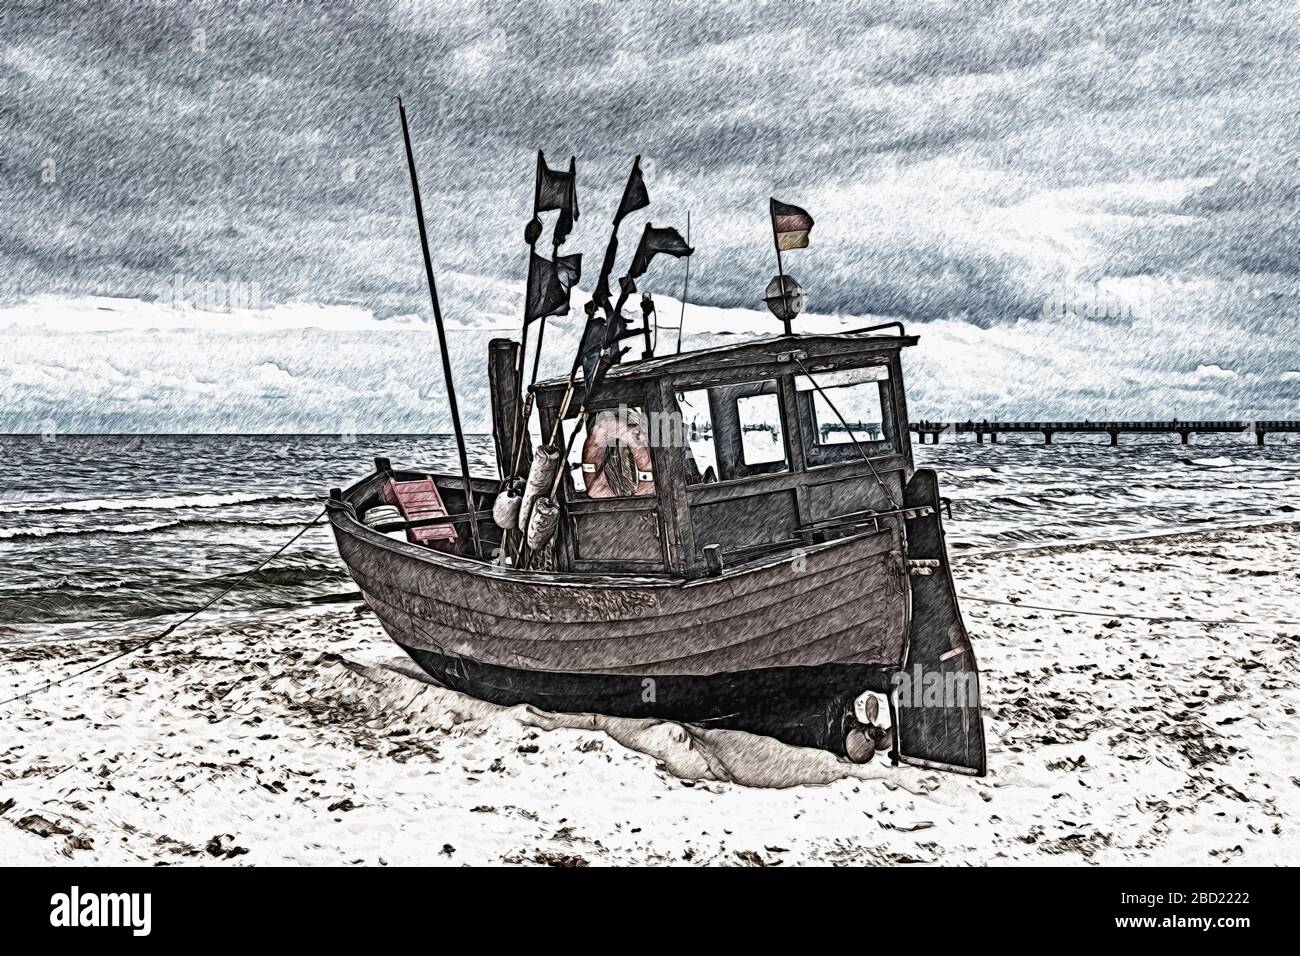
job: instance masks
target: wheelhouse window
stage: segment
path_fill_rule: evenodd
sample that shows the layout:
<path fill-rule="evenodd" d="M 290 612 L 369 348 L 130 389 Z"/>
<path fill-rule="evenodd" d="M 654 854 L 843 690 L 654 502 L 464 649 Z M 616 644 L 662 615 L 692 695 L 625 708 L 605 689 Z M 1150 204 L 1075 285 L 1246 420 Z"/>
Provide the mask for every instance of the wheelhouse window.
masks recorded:
<path fill-rule="evenodd" d="M 785 463 L 785 443 L 781 422 L 779 398 L 775 393 L 739 397 L 736 403 L 737 416 L 741 431 L 741 447 L 744 464 L 750 467 Z"/>
<path fill-rule="evenodd" d="M 698 389 L 692 391 L 678 392 L 676 398 L 681 419 L 680 441 L 686 462 L 687 484 L 714 482 L 718 480 L 718 462 L 708 389 Z"/>
<path fill-rule="evenodd" d="M 681 442 L 685 459 L 688 485 L 779 473 L 789 470 L 785 426 L 777 381 L 765 381 L 680 391 L 675 395 L 681 420 Z"/>
<path fill-rule="evenodd" d="M 860 459 L 859 446 L 869 454 L 887 454 L 895 449 L 889 393 L 889 370 L 886 365 L 795 377 L 795 384 L 803 431 L 806 457 L 812 466 Z"/>
<path fill-rule="evenodd" d="M 640 497 L 655 494 L 650 437 L 646 416 L 640 407 L 624 406 L 596 410 L 589 416 L 584 432 L 574 440 L 569 459 L 569 466 L 574 475 L 575 492 L 578 497 L 593 499 Z"/>

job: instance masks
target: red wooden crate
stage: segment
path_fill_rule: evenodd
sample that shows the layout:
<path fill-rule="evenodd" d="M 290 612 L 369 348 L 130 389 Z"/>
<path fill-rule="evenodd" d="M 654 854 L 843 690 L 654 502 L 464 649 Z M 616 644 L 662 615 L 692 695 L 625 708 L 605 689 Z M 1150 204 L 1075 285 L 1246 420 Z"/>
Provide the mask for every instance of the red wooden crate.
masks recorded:
<path fill-rule="evenodd" d="M 381 498 L 385 504 L 397 506 L 406 520 L 416 520 L 447 516 L 448 512 L 432 479 L 425 479 L 399 482 L 390 478 L 381 491 Z M 459 554 L 458 536 L 452 524 L 447 523 L 408 528 L 406 532 L 408 541 L 426 546 L 445 553 Z"/>

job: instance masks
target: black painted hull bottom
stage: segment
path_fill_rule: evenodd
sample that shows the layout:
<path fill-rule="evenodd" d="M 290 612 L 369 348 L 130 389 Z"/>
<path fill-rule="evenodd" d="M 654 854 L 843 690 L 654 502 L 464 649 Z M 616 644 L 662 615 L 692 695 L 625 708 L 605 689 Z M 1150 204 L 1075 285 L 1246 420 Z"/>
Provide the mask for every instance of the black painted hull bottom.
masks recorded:
<path fill-rule="evenodd" d="M 710 728 L 732 729 L 769 736 L 791 745 L 825 749 L 843 755 L 846 707 L 866 689 L 888 694 L 893 668 L 844 664 L 760 669 L 706 676 L 641 676 L 549 673 L 502 667 L 398 645 L 441 685 L 493 703 L 510 706 L 526 703 L 547 711 L 593 713 L 619 717 L 668 719 Z"/>

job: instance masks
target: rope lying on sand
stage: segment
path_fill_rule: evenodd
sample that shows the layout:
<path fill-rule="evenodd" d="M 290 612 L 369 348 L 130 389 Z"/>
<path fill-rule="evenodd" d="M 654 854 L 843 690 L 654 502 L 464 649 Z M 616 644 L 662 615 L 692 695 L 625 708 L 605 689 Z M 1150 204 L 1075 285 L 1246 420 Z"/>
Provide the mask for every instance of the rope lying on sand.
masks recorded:
<path fill-rule="evenodd" d="M 1136 613 L 1116 612 L 1097 610 L 1074 609 L 1032 604 L 967 595 L 962 595 L 959 600 L 1030 610 L 1034 610 L 1062 614 L 1103 617 L 1108 618 L 1142 620 L 1161 623 L 1188 623 L 1257 626 L 1300 626 L 1300 620 L 1269 620 L 1211 619 L 1169 615 L 1145 615 Z"/>
<path fill-rule="evenodd" d="M 39 687 L 1 701 L 0 706 L 24 700 L 33 694 L 40 693 L 97 669 L 147 647 L 163 639 L 217 603 L 286 550 L 321 519 L 326 511 L 322 509 L 278 549 L 202 605 L 154 636 L 140 641 L 87 667 L 47 682 Z"/>

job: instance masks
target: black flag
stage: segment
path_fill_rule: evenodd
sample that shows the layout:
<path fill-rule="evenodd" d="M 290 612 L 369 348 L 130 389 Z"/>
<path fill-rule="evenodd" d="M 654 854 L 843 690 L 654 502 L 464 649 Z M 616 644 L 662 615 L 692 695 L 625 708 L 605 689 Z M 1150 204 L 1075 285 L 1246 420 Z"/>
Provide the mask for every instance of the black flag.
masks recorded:
<path fill-rule="evenodd" d="M 612 367 L 620 362 L 622 355 L 628 351 L 628 347 L 611 346 L 603 351 L 600 356 L 601 360 L 598 367 L 590 368 L 584 362 L 584 379 L 586 400 L 590 400 L 603 381 L 605 375 Z"/>
<path fill-rule="evenodd" d="M 587 305 L 587 319 L 582 335 L 578 356 L 578 364 L 582 367 L 587 397 L 591 396 L 610 367 L 618 363 L 627 349 L 618 347 L 619 340 L 633 335 L 640 334 L 639 330 L 629 330 L 625 316 L 620 313 L 607 320 L 597 310 L 597 304 L 593 301 Z M 600 364 L 599 371 L 595 370 L 598 359 Z"/>
<path fill-rule="evenodd" d="M 570 202 L 570 194 L 573 184 L 573 177 L 572 173 L 573 161 L 569 172 L 561 172 L 550 169 L 547 165 L 543 153 L 539 150 L 536 188 L 537 192 L 535 207 L 537 211 L 560 210 L 567 208 Z"/>
<path fill-rule="evenodd" d="M 576 191 L 576 159 L 571 156 L 569 171 L 567 175 L 568 185 L 567 200 L 565 206 L 561 209 L 553 235 L 553 242 L 556 247 L 563 243 L 571 231 L 579 215 Z"/>
<path fill-rule="evenodd" d="M 556 257 L 554 263 L 532 251 L 530 256 L 525 317 L 526 323 L 545 316 L 568 314 L 571 287 L 580 279 L 582 254 Z"/>
<path fill-rule="evenodd" d="M 614 226 L 598 280 L 593 293 L 593 301 L 604 310 L 608 318 L 612 318 L 613 306 L 609 281 L 613 271 L 618 247 L 617 233 L 622 219 L 631 213 L 649 205 L 649 198 L 640 167 L 640 155 L 634 157 L 634 162 L 618 209 L 613 221 Z"/>
<path fill-rule="evenodd" d="M 636 156 L 618 211 L 614 219 L 614 224 L 616 228 L 625 216 L 637 210 L 648 206 L 650 202 L 640 167 L 640 157 Z"/>
<path fill-rule="evenodd" d="M 543 153 L 539 149 L 538 160 L 535 211 L 559 210 L 560 215 L 555 227 L 554 240 L 555 245 L 563 244 L 579 215 L 576 193 L 576 160 L 571 158 L 568 172 L 558 172 L 550 169 L 546 164 Z"/>
<path fill-rule="evenodd" d="M 555 264 L 558 276 L 566 293 L 580 281 L 582 253 L 556 257 Z"/>
<path fill-rule="evenodd" d="M 633 278 L 643 275 L 655 254 L 664 253 L 677 257 L 692 255 L 693 250 L 673 227 L 655 227 L 647 223 L 632 262 L 628 275 Z"/>

